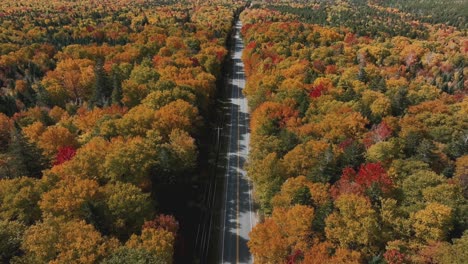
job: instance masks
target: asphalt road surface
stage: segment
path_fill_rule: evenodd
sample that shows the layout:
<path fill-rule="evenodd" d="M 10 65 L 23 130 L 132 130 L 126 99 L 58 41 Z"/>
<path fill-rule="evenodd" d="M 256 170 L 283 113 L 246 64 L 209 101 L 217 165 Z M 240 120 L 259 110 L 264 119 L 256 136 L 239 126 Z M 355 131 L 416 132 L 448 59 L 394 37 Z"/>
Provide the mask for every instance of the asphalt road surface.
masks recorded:
<path fill-rule="evenodd" d="M 232 67 L 231 79 L 228 86 L 229 91 L 230 117 L 228 124 L 228 131 L 229 142 L 227 155 L 225 190 L 224 212 L 221 236 L 221 263 L 252 263 L 253 259 L 247 247 L 248 235 L 255 223 L 255 215 L 253 211 L 252 192 L 252 186 L 248 179 L 244 168 L 244 164 L 247 158 L 249 150 L 248 148 L 250 139 L 249 124 L 249 117 L 246 97 L 242 95 L 242 90 L 245 86 L 244 66 L 241 59 L 242 52 L 244 47 L 243 42 L 240 36 L 241 23 L 237 22 L 235 29 L 235 43 L 233 52 L 231 53 Z"/>

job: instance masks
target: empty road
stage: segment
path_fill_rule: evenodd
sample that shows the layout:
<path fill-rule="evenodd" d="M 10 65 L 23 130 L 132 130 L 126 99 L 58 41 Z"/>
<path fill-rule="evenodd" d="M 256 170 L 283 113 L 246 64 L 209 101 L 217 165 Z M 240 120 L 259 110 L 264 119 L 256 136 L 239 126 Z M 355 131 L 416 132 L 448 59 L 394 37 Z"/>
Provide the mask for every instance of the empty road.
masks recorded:
<path fill-rule="evenodd" d="M 249 124 L 249 117 L 246 97 L 241 93 L 245 86 L 244 68 L 241 57 L 244 46 L 240 35 L 241 23 L 237 22 L 235 29 L 235 42 L 234 49 L 231 53 L 232 65 L 232 71 L 228 89 L 230 109 L 230 115 L 228 125 L 228 136 L 229 140 L 228 145 L 226 170 L 224 212 L 221 236 L 221 256 L 220 263 L 252 263 L 253 259 L 248 250 L 247 243 L 249 239 L 248 235 L 255 223 L 255 215 L 253 211 L 252 192 L 252 187 L 247 177 L 244 165 L 248 155 L 248 148 L 250 139 Z"/>

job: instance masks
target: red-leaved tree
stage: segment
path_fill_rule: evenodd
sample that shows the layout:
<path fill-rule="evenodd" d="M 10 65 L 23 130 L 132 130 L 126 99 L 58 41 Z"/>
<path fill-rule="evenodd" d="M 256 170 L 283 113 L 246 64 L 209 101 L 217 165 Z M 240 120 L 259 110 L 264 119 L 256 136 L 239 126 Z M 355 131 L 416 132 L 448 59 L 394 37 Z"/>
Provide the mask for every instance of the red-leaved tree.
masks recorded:
<path fill-rule="evenodd" d="M 145 222 L 142 227 L 144 229 L 150 228 L 157 229 L 163 229 L 172 233 L 176 236 L 179 228 L 179 224 L 177 220 L 171 215 L 169 215 L 159 214 L 154 220 L 148 221 Z"/>
<path fill-rule="evenodd" d="M 371 188 L 376 187 L 384 193 L 386 193 L 391 190 L 392 186 L 392 181 L 389 177 L 385 170 L 382 166 L 380 162 L 375 163 L 369 163 L 361 165 L 358 171 L 357 171 L 350 167 L 345 168 L 339 181 L 338 181 L 332 186 L 330 191 L 331 195 L 334 199 L 338 198 L 341 194 L 349 194 L 351 193 L 361 195 L 367 190 Z"/>
<path fill-rule="evenodd" d="M 297 259 L 298 261 L 300 257 L 303 257 L 303 252 L 300 250 L 296 250 L 294 253 L 287 257 L 287 264 L 295 264 Z"/>
<path fill-rule="evenodd" d="M 384 255 L 383 255 L 388 264 L 401 264 L 406 263 L 406 259 L 404 254 L 399 251 L 395 249 L 391 249 L 384 253 Z"/>
<path fill-rule="evenodd" d="M 58 149 L 58 152 L 56 156 L 54 165 L 59 165 L 67 161 L 72 159 L 76 154 L 76 149 L 73 147 L 69 146 L 65 146 Z"/>
<path fill-rule="evenodd" d="M 385 170 L 382 166 L 380 162 L 374 163 L 369 163 L 361 165 L 356 177 L 355 182 L 367 189 L 368 188 L 372 187 L 372 185 L 377 184 L 383 192 L 389 191 L 392 185 L 392 182 Z"/>
<path fill-rule="evenodd" d="M 368 133 L 365 137 L 363 141 L 364 145 L 368 148 L 375 143 L 383 141 L 387 139 L 392 135 L 393 131 L 391 127 L 384 121 L 378 125 L 373 128 L 373 130 Z"/>

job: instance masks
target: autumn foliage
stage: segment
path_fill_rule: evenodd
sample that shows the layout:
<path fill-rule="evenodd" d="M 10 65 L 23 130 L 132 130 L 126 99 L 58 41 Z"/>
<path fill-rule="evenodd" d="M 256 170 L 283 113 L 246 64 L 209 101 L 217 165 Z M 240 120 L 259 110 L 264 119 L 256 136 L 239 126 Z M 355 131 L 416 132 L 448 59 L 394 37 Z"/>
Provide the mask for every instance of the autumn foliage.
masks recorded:
<path fill-rule="evenodd" d="M 157 192 L 167 186 L 184 193 L 180 186 L 198 186 L 199 149 L 218 91 L 234 19 L 239 15 L 243 25 L 241 33 L 246 45 L 242 55 L 247 79 L 244 91 L 250 107 L 251 142 L 247 170 L 253 184 L 261 221 L 253 228 L 248 245 L 257 263 L 465 263 L 467 259 L 468 136 L 467 63 L 468 46 L 464 1 L 364 1 L 258 1 L 247 8 L 245 1 L 132 1 L 2 0 L 0 4 L 0 263 L 135 263 L 171 263 L 178 250 L 175 245 L 183 242 L 184 221 L 169 214 L 181 208 L 161 208 L 172 203 Z"/>
<path fill-rule="evenodd" d="M 463 257 L 450 256 L 463 254 L 456 241 L 466 241 L 467 194 L 466 159 L 468 147 L 466 139 L 466 39 L 463 26 L 457 28 L 442 24 L 430 24 L 420 22 L 439 19 L 449 7 L 443 7 L 434 1 L 413 2 L 394 0 L 385 2 L 360 0 L 311 3 L 300 1 L 268 1 L 245 10 L 240 17 L 243 24 L 241 32 L 246 44 L 242 57 L 247 77 L 244 93 L 248 97 L 251 114 L 251 144 L 247 173 L 254 183 L 255 195 L 262 221 L 254 227 L 250 235 L 249 247 L 257 263 L 458 263 Z M 288 215 L 298 208 L 303 212 L 292 220 Z M 422 17 L 421 13 L 429 10 L 434 17 Z M 461 19 L 461 12 L 454 12 L 453 16 Z M 408 8 L 399 10 L 395 6 Z"/>
<path fill-rule="evenodd" d="M 137 263 L 143 258 L 146 263 L 173 263 L 176 238 L 182 249 L 190 243 L 179 230 L 179 221 L 169 213 L 183 210 L 172 208 L 164 215 L 159 213 L 161 207 L 172 202 L 166 195 L 160 195 L 158 191 L 167 186 L 179 192 L 179 183 L 194 184 L 198 160 L 198 145 L 206 124 L 204 120 L 215 99 L 217 79 L 222 76 L 221 69 L 227 55 L 227 42 L 236 11 L 243 5 L 240 1 L 203 3 L 191 1 L 77 1 L 55 0 L 51 1 L 8 0 L 0 2 L 0 227 L 0 263 Z"/>
<path fill-rule="evenodd" d="M 75 156 L 77 150 L 72 147 L 68 146 L 57 149 L 59 150 L 56 156 L 56 160 L 54 164 L 55 165 L 59 165 L 71 159 Z"/>

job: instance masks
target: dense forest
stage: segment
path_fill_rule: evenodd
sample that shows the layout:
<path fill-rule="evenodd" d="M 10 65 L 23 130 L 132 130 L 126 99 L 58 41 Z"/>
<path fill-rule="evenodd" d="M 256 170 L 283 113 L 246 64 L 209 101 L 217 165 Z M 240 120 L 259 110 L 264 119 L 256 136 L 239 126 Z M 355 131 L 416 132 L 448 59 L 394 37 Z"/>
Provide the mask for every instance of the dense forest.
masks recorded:
<path fill-rule="evenodd" d="M 256 4 L 241 14 L 243 36 L 246 46 L 243 54 L 247 83 L 245 91 L 251 110 L 251 152 L 249 158 L 248 173 L 254 184 L 256 199 L 262 221 L 253 228 L 248 244 L 256 263 L 460 263 L 466 263 L 468 242 L 467 224 L 468 214 L 468 118 L 467 81 L 468 39 L 466 33 L 466 1 L 454 1 L 454 6 L 442 1 L 353 1 L 270 1 Z"/>
<path fill-rule="evenodd" d="M 406 16 L 411 16 L 424 22 L 433 23 L 440 23 L 466 30 L 468 26 L 467 16 L 468 12 L 468 5 L 466 0 L 454 0 L 449 2 L 437 0 L 415 0 L 411 1 L 397 0 L 391 0 L 387 1 L 379 0 L 374 0 L 374 2 L 385 7 L 389 7 L 392 12 L 398 10 L 404 11 Z"/>
<path fill-rule="evenodd" d="M 302 5 L 292 5 L 287 3 L 272 5 L 267 5 L 268 9 L 278 11 L 284 14 L 295 15 L 289 17 L 286 21 L 301 19 L 302 22 L 337 27 L 345 26 L 353 32 L 360 36 L 377 36 L 381 37 L 392 36 L 403 36 L 423 38 L 427 38 L 427 32 L 422 24 L 413 24 L 408 21 L 401 19 L 401 14 L 394 12 L 389 12 L 382 8 L 375 8 L 375 6 L 367 4 L 367 0 L 355 0 L 351 1 L 322 1 L 304 6 Z"/>
<path fill-rule="evenodd" d="M 0 4 L 0 263 L 169 263 L 173 262 L 174 246 L 180 238 L 179 224 L 175 217 L 161 213 L 155 187 L 164 183 L 176 184 L 189 180 L 197 165 L 199 142 L 206 120 L 206 115 L 215 98 L 217 79 L 227 52 L 226 45 L 236 11 L 243 3 L 216 1 L 201 3 L 197 1 L 78 1 L 56 0 L 49 1 L 7 0 Z"/>
<path fill-rule="evenodd" d="M 465 264 L 468 260 L 468 99 L 468 70 L 467 1 L 415 0 L 270 0 L 266 1 L 216 0 L 82 0 L 1 0 L 0 5 L 0 263 L 26 264 L 37 263 L 98 263 L 115 264 L 172 263 L 192 249 L 193 241 L 181 230 L 193 228 L 197 217 L 191 214 L 185 222 L 175 216 L 188 208 L 174 208 L 183 204 L 194 204 L 186 187 L 204 197 L 206 189 L 192 187 L 211 180 L 203 174 L 212 147 L 206 139 L 219 91 L 225 89 L 223 79 L 232 29 L 239 13 L 245 47 L 242 58 L 245 68 L 246 86 L 243 91 L 249 102 L 251 134 L 247 172 L 252 182 L 259 223 L 251 230 L 248 246 L 256 263 L 280 263 Z"/>

